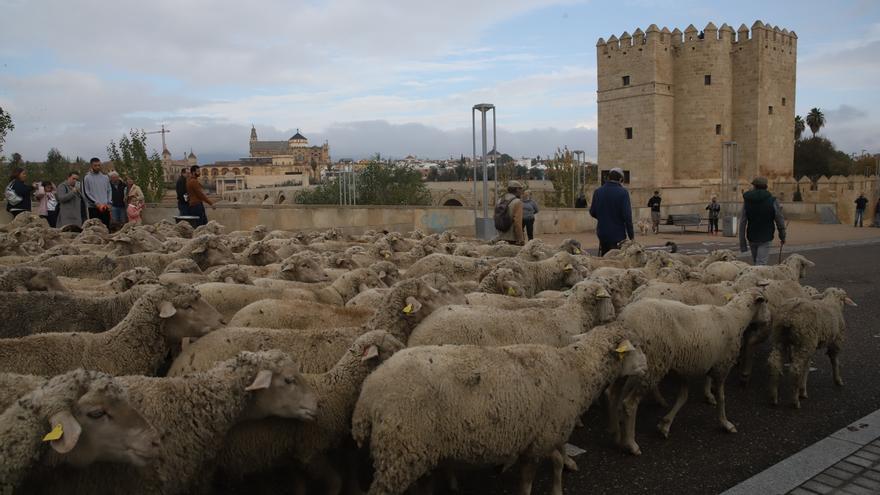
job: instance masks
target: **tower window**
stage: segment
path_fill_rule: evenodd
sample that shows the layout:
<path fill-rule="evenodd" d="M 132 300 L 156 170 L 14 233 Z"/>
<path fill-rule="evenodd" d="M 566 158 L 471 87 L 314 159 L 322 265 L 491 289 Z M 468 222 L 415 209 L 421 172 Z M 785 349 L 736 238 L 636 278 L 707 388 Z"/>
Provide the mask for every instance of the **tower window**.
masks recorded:
<path fill-rule="evenodd" d="M 711 85 L 711 75 L 704 75 L 704 85 Z"/>
<path fill-rule="evenodd" d="M 717 135 L 721 135 L 721 132 L 722 128 L 721 124 L 716 124 L 715 127 L 715 134 Z"/>
<path fill-rule="evenodd" d="M 773 114 L 773 106 L 769 106 L 768 109 L 768 114 L 771 115 Z"/>
<path fill-rule="evenodd" d="M 622 85 L 625 86 L 629 86 L 630 84 L 630 76 L 628 75 L 622 77 Z"/>
<path fill-rule="evenodd" d="M 625 135 L 626 139 L 632 139 L 633 137 L 633 129 L 632 127 L 629 127 L 625 128 Z"/>
<path fill-rule="evenodd" d="M 782 106 L 786 106 L 786 98 L 784 97 L 782 97 Z"/>

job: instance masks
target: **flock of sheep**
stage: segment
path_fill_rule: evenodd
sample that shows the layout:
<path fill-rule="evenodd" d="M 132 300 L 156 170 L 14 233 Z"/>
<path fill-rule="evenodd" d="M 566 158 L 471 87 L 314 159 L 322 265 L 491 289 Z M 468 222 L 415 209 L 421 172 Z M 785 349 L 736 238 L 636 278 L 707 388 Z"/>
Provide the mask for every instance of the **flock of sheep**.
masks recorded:
<path fill-rule="evenodd" d="M 702 379 L 705 398 L 716 407 L 720 428 L 737 431 L 725 412 L 725 382 L 733 367 L 748 381 L 758 345 L 769 345 L 770 397 L 777 404 L 780 376 L 792 379 L 786 401 L 798 407 L 807 394 L 808 362 L 817 349 L 825 348 L 833 366 L 835 383 L 842 386 L 838 359 L 844 332 L 843 305 L 854 304 L 841 289 L 818 290 L 798 283 L 812 263 L 796 254 L 777 266 L 750 267 L 725 250 L 701 256 L 646 249 L 633 242 L 600 258 L 588 256 L 574 239 L 552 247 L 536 239 L 523 247 L 458 239 L 455 234 L 367 232 L 357 237 L 335 232 L 238 231 L 227 233 L 215 222 L 195 229 L 186 224 L 127 225 L 112 236 L 100 223 L 88 221 L 81 232 L 60 232 L 25 212 L 0 230 L 0 412 L 0 493 L 155 494 L 208 493 L 245 485 L 248 491 L 342 492 L 389 494 L 431 489 L 436 481 L 454 489 L 457 470 L 466 467 L 516 466 L 521 475 L 520 493 L 528 494 L 541 460 L 552 461 L 554 494 L 561 494 L 563 469 L 578 469 L 564 446 L 586 409 L 600 400 L 607 408 L 609 432 L 625 452 L 640 454 L 634 431 L 639 403 L 646 395 L 665 404 L 657 385 L 667 376 L 681 384 L 676 399 L 657 427 L 665 437 L 688 396 L 688 379 Z M 281 473 L 283 486 L 270 482 Z"/>

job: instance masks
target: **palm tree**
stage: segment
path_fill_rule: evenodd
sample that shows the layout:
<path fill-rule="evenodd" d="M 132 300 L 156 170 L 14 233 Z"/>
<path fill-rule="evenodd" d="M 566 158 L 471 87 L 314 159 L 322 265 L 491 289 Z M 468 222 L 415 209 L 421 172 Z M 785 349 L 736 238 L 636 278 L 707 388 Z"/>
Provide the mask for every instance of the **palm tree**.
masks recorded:
<path fill-rule="evenodd" d="M 800 140 L 802 135 L 805 130 L 806 125 L 804 120 L 799 114 L 795 118 L 795 126 L 794 124 L 795 138 L 796 140 Z"/>
<path fill-rule="evenodd" d="M 806 123 L 809 127 L 814 137 L 817 132 L 825 125 L 825 117 L 819 108 L 814 107 L 810 111 L 806 118 Z"/>

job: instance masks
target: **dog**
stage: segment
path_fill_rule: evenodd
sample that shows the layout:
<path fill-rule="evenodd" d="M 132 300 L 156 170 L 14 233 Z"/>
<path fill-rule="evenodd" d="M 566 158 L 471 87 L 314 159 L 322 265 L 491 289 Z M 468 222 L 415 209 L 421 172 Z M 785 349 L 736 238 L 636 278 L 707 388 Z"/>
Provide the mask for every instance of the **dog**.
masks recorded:
<path fill-rule="evenodd" d="M 642 219 L 637 222 L 637 227 L 641 234 L 641 235 L 646 236 L 651 232 L 652 225 L 650 221 Z"/>

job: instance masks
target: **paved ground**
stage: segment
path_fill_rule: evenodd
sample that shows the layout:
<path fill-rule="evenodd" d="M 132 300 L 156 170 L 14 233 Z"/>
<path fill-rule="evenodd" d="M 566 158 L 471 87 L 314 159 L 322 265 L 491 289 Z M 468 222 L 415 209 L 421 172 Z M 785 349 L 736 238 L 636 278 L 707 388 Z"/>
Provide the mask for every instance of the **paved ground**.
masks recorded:
<path fill-rule="evenodd" d="M 677 416 L 670 439 L 665 440 L 656 432 L 655 425 L 664 412 L 657 406 L 645 403 L 640 410 L 636 436 L 644 455 L 633 457 L 616 450 L 604 432 L 604 416 L 598 408 L 591 409 L 584 418 L 585 427 L 576 430 L 570 441 L 588 451 L 577 457 L 580 472 L 565 474 L 566 493 L 615 494 L 708 494 L 719 493 L 756 474 L 880 408 L 880 369 L 877 364 L 880 353 L 880 309 L 877 286 L 880 275 L 880 244 L 811 250 L 805 254 L 819 266 L 808 274 L 805 283 L 821 288 L 832 286 L 843 287 L 860 306 L 846 309 L 848 333 L 842 357 L 842 371 L 846 386 L 838 389 L 832 384 L 828 361 L 824 354 L 816 353 L 809 385 L 810 398 L 804 401 L 801 411 L 783 406 L 772 408 L 766 398 L 766 349 L 760 354 L 752 385 L 744 390 L 732 378 L 728 384 L 728 416 L 737 426 L 739 434 L 724 434 L 716 425 L 714 409 L 702 402 L 698 386 L 692 386 L 691 399 Z M 516 477 L 513 472 L 498 474 L 482 471 L 462 478 L 462 494 L 498 494 L 515 493 Z M 549 493 L 548 464 L 540 470 L 534 493 Z M 664 395 L 671 397 L 673 392 L 667 388 Z"/>

